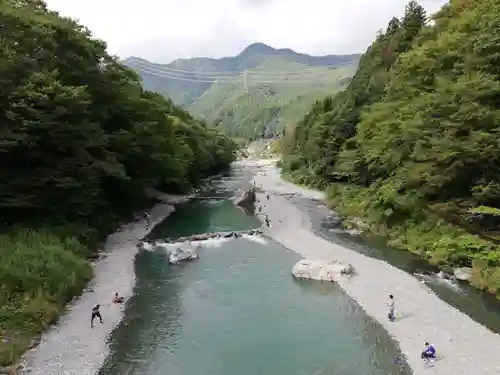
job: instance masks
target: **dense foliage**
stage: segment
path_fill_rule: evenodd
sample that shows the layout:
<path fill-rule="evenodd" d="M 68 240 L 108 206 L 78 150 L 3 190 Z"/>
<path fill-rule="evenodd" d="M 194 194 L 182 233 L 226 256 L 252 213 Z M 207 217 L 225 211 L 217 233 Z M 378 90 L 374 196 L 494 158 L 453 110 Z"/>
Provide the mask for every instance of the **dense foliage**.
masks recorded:
<path fill-rule="evenodd" d="M 205 177 L 225 167 L 235 158 L 235 142 L 201 123 L 160 95 L 142 90 L 138 76 L 107 54 L 105 43 L 92 38 L 86 28 L 47 9 L 42 0 L 2 0 L 0 4 L 0 16 L 2 32 L 0 47 L 0 227 L 2 234 L 0 238 L 0 364 L 10 362 L 29 342 L 30 335 L 39 331 L 56 318 L 64 303 L 80 291 L 91 275 L 91 268 L 86 260 L 100 239 L 136 210 L 149 204 L 145 189 L 151 187 L 173 192 L 184 192 L 195 186 Z"/>
<path fill-rule="evenodd" d="M 495 207 L 500 207 L 500 60 L 498 52 L 500 47 L 500 4 L 495 0 L 452 0 L 428 21 L 423 8 L 414 1 L 410 2 L 402 19 L 392 19 L 386 30 L 380 33 L 361 59 L 357 72 L 346 91 L 318 102 L 295 128 L 288 128 L 282 142 L 284 170 L 302 182 L 329 188 L 332 200 L 348 212 L 366 216 L 396 245 L 421 254 L 439 265 L 474 266 L 473 284 L 500 295 L 500 251 L 498 246 L 484 239 L 497 239 L 499 228 Z M 477 210 L 481 206 L 493 208 Z M 479 235 L 471 235 L 461 228 Z M 449 223 L 460 224 L 454 228 Z"/>

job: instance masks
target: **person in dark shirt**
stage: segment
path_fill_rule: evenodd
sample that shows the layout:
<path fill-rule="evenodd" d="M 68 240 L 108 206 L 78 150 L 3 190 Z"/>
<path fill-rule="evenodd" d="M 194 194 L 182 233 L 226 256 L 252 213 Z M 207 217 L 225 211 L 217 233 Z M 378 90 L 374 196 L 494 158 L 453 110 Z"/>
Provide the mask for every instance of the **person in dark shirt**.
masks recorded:
<path fill-rule="evenodd" d="M 98 304 L 92 308 L 91 323 L 91 328 L 93 328 L 93 322 L 96 317 L 100 319 L 100 323 L 103 324 L 103 320 L 101 315 L 100 312 L 100 305 Z"/>
<path fill-rule="evenodd" d="M 120 295 L 116 292 L 114 297 L 112 301 L 112 302 L 116 304 L 123 303 L 124 301 L 124 297 L 120 296 L 118 296 Z"/>
<path fill-rule="evenodd" d="M 431 359 L 435 359 L 436 357 L 436 351 L 434 347 L 427 342 L 425 342 L 425 348 L 423 352 L 421 354 L 421 358 L 426 361 L 430 360 Z"/>
<path fill-rule="evenodd" d="M 144 217 L 146 221 L 147 228 L 149 228 L 151 225 L 151 216 L 147 211 L 144 215 Z"/>

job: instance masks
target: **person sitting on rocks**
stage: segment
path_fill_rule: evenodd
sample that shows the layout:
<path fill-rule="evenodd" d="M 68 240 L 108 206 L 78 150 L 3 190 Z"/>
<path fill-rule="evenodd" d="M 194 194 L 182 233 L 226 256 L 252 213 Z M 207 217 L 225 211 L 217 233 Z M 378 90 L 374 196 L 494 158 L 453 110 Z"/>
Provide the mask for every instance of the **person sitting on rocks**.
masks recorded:
<path fill-rule="evenodd" d="M 113 299 L 113 303 L 117 304 L 119 303 L 123 303 L 124 301 L 124 297 L 120 296 L 119 295 L 116 291 L 114 298 Z"/>
<path fill-rule="evenodd" d="M 436 351 L 434 347 L 427 342 L 425 342 L 425 348 L 423 352 L 422 350 L 421 357 L 424 361 L 428 361 L 436 358 Z"/>

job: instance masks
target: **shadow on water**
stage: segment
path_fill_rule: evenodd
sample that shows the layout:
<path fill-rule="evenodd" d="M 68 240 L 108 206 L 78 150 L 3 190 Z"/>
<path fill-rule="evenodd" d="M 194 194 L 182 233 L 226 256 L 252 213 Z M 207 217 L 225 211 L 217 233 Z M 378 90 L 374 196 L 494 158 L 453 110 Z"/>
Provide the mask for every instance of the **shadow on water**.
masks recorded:
<path fill-rule="evenodd" d="M 230 200 L 238 191 L 250 186 L 250 181 L 253 175 L 248 169 L 239 168 L 232 171 L 232 173 L 215 180 L 211 181 L 210 185 L 200 194 L 199 198 L 207 197 L 204 199 L 196 199 L 181 205 L 176 206 L 176 211 L 166 220 L 154 228 L 147 238 L 175 238 L 209 232 L 246 230 L 259 228 L 261 225 L 260 221 L 252 214 L 245 211 L 245 215 L 240 215 L 244 211 L 238 207 Z"/>
<path fill-rule="evenodd" d="M 243 215 L 239 208 L 234 205 L 230 200 L 217 200 L 212 199 L 204 201 L 197 200 L 176 206 L 176 211 L 166 220 L 155 228 L 147 238 L 175 238 L 210 232 L 246 230 L 260 228 L 260 222 L 256 217 L 252 216 Z"/>
<path fill-rule="evenodd" d="M 443 279 L 439 273 L 439 269 L 430 265 L 424 260 L 411 252 L 395 249 L 386 245 L 384 239 L 368 236 L 352 236 L 340 230 L 332 230 L 324 227 L 323 219 L 331 215 L 331 211 L 321 203 L 313 200 L 294 197 L 290 199 L 308 214 L 312 223 L 312 231 L 319 236 L 327 240 L 372 258 L 382 260 L 422 280 L 444 301 L 456 308 L 492 331 L 500 334 L 500 301 L 490 294 L 476 289 L 466 283 L 452 281 Z"/>

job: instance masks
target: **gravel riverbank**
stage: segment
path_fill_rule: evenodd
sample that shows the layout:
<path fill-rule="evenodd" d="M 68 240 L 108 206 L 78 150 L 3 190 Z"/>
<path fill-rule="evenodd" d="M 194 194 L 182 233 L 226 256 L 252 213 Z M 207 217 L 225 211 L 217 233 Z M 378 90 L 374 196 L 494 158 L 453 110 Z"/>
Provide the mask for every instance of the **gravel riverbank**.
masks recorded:
<path fill-rule="evenodd" d="M 43 336 L 39 345 L 26 353 L 21 361 L 22 369 L 19 373 L 34 375 L 92 375 L 97 373 L 108 354 L 107 337 L 122 318 L 125 304 L 112 304 L 112 298 L 116 292 L 128 299 L 132 294 L 135 283 L 134 258 L 138 251 L 137 244 L 139 240 L 148 234 L 154 226 L 162 221 L 172 213 L 175 209 L 173 205 L 185 201 L 185 197 L 168 196 L 164 201 L 169 203 L 156 204 L 150 212 L 152 225 L 148 227 L 144 219 L 124 225 L 116 232 L 108 237 L 104 246 L 103 257 L 94 264 L 94 278 L 80 298 L 69 304 L 66 312 L 60 319 L 58 324 L 53 326 Z M 98 319 L 94 321 L 94 329 L 90 328 L 91 309 L 95 304 L 100 304 L 104 324 L 99 324 Z"/>
<path fill-rule="evenodd" d="M 362 306 L 367 313 L 380 322 L 383 326 L 399 343 L 415 375 L 500 375 L 500 335 L 493 333 L 467 316 L 438 298 L 429 288 L 410 275 L 382 261 L 370 258 L 351 250 L 327 241 L 314 235 L 310 230 L 310 223 L 307 216 L 282 195 L 294 194 L 313 199 L 323 199 L 323 193 L 299 187 L 281 179 L 278 169 L 264 161 L 261 165 L 262 171 L 255 178 L 255 184 L 271 194 L 269 201 L 260 194 L 260 201 L 268 207 L 263 207 L 263 213 L 269 216 L 272 227 L 266 230 L 267 235 L 306 258 L 328 260 L 333 259 L 353 265 L 357 275 L 340 283 L 343 289 Z M 437 348 L 438 356 L 433 367 L 426 366 L 419 357 L 425 341 L 431 342 Z M 389 322 L 387 318 L 388 308 L 386 304 L 389 294 L 395 294 L 397 321 Z"/>

